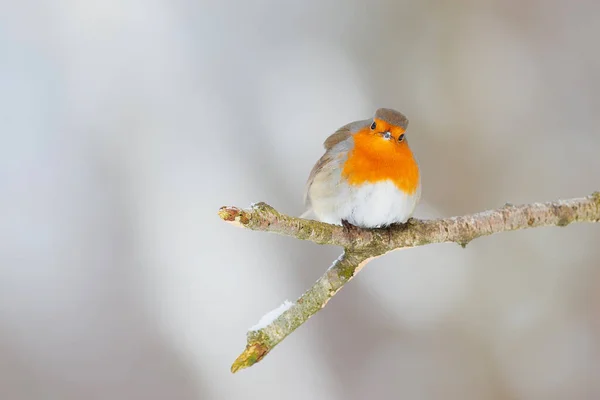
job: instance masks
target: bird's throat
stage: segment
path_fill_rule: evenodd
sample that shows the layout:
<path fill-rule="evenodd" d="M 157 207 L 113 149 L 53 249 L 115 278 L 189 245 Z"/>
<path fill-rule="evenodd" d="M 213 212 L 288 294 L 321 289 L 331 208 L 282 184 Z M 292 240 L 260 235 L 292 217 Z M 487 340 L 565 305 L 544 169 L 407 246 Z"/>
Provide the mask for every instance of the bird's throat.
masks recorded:
<path fill-rule="evenodd" d="M 415 194 L 419 183 L 419 169 L 407 142 L 398 143 L 386 140 L 368 131 L 356 133 L 353 137 L 354 144 L 342 169 L 342 175 L 350 185 L 361 185 L 367 183 L 374 183 L 389 180 L 393 182 L 399 189 L 408 194 Z"/>

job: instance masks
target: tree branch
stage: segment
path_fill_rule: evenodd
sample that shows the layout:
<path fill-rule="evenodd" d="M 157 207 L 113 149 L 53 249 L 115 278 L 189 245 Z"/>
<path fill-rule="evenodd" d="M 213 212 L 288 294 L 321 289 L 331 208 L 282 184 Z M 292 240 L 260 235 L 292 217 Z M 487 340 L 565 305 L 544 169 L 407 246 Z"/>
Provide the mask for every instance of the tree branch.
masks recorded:
<path fill-rule="evenodd" d="M 396 249 L 420 246 L 433 243 L 456 242 L 464 247 L 473 239 L 501 232 L 547 226 L 565 226 L 575 222 L 600 222 L 600 191 L 586 197 L 516 206 L 508 204 L 501 208 L 464 216 L 429 220 L 411 220 L 406 224 L 383 229 L 363 229 L 349 230 L 343 227 L 281 214 L 265 203 L 258 203 L 247 209 L 232 207 L 221 207 L 218 215 L 224 220 L 239 226 L 258 231 L 271 232 L 317 243 L 344 247 L 344 252 L 312 287 L 281 313 L 272 315 L 270 319 L 248 332 L 246 349 L 236 360 L 232 366 L 232 372 L 248 367 L 259 361 L 280 342 L 313 315 L 325 306 L 327 302 L 371 260 Z"/>

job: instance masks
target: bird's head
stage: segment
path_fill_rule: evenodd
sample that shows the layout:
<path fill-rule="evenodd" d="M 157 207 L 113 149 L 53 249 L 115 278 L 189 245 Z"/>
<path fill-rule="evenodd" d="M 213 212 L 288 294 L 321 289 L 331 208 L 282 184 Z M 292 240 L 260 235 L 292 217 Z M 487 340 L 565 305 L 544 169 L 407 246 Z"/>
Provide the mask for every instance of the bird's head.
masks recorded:
<path fill-rule="evenodd" d="M 370 126 L 370 132 L 375 136 L 374 139 L 379 139 L 399 144 L 405 144 L 405 133 L 408 123 L 408 119 L 401 113 L 392 109 L 380 108 L 376 112 L 373 118 L 372 123 Z"/>

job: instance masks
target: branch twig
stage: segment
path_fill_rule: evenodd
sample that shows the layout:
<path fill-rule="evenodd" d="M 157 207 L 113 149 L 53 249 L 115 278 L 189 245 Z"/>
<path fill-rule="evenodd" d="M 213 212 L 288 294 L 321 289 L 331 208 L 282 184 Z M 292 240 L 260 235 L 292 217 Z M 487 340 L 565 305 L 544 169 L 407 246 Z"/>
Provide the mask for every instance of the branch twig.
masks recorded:
<path fill-rule="evenodd" d="M 232 372 L 248 367 L 259 361 L 280 342 L 313 315 L 325 306 L 328 301 L 371 260 L 396 249 L 420 246 L 433 243 L 454 242 L 466 247 L 470 241 L 479 237 L 507 231 L 547 226 L 565 226 L 575 222 L 600 222 L 600 191 L 587 197 L 516 206 L 508 204 L 501 208 L 464 216 L 429 220 L 410 220 L 408 224 L 384 229 L 359 229 L 350 231 L 340 226 L 283 215 L 265 203 L 258 203 L 245 210 L 234 207 L 221 207 L 218 215 L 225 221 L 253 230 L 271 232 L 317 243 L 344 247 L 344 252 L 318 281 L 293 304 L 271 321 L 248 332 L 247 347 L 232 365 Z"/>

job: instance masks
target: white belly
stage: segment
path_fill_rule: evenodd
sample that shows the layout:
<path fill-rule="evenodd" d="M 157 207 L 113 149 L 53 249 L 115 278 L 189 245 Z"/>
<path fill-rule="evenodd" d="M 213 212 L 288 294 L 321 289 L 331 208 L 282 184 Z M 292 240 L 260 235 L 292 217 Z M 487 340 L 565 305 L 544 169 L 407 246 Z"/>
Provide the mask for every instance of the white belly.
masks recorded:
<path fill-rule="evenodd" d="M 338 188 L 336 195 L 327 199 L 313 200 L 313 210 L 318 218 L 322 221 L 336 224 L 340 224 L 343 219 L 354 225 L 367 228 L 381 227 L 396 223 L 404 223 L 412 215 L 420 197 L 420 185 L 415 193 L 408 195 L 400 190 L 389 180 L 372 184 L 364 184 L 360 186 L 350 186 L 342 183 Z"/>

